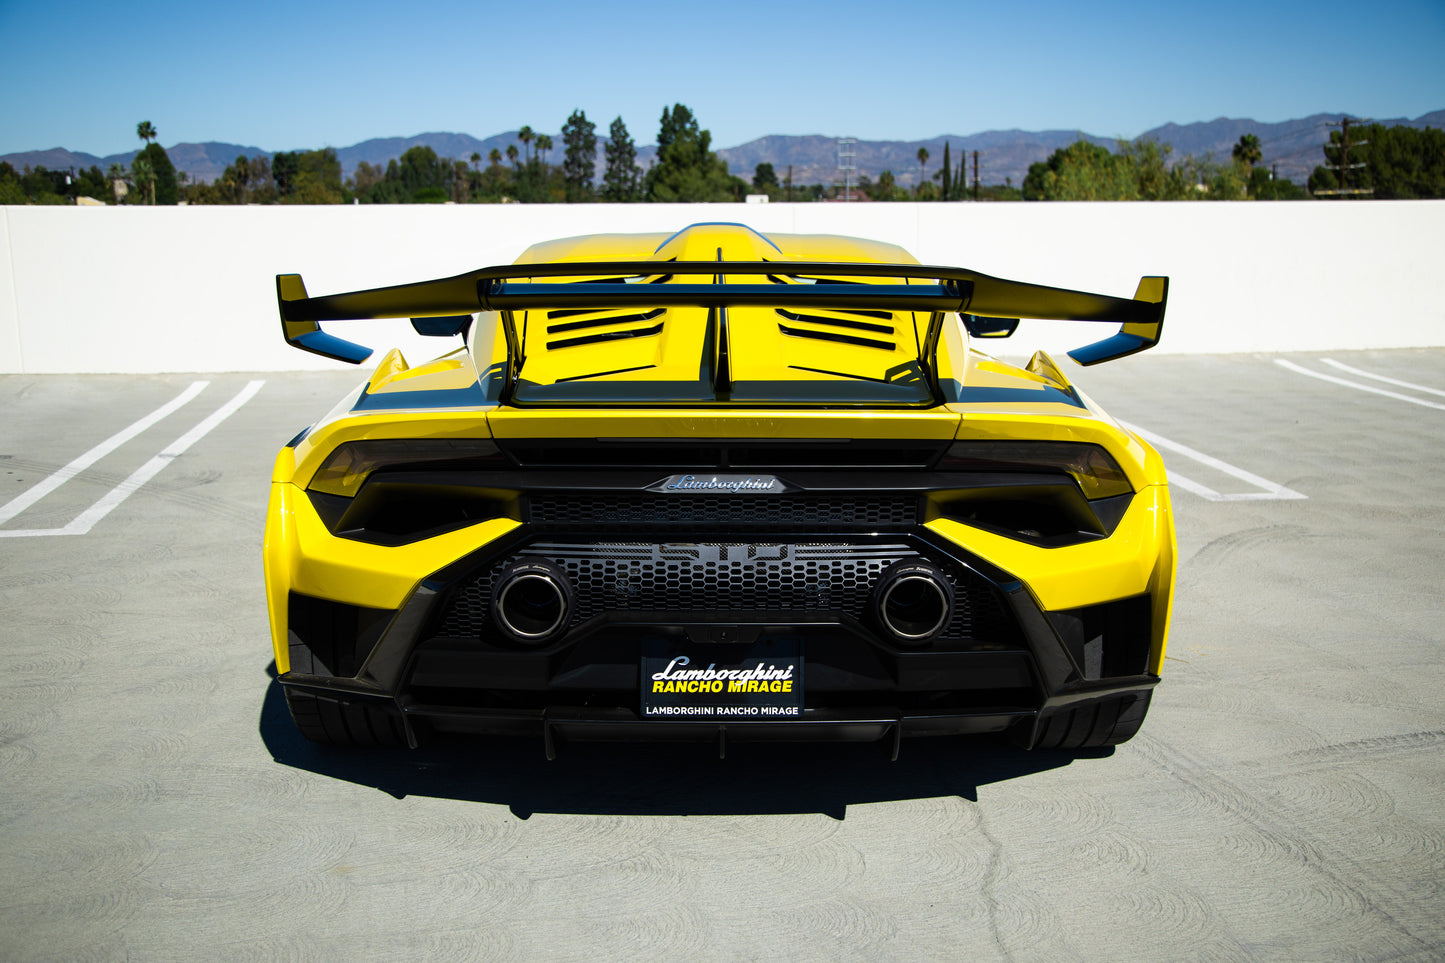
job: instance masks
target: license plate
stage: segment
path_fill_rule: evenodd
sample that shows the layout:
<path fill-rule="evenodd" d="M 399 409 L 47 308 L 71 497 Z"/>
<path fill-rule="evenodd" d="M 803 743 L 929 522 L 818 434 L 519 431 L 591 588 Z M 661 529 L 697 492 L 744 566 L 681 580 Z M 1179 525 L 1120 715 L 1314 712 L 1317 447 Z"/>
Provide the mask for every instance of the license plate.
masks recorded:
<path fill-rule="evenodd" d="M 645 644 L 641 660 L 641 706 L 644 720 L 754 721 L 800 719 L 803 702 L 803 659 L 799 639 L 765 639 L 746 646 L 696 644 L 660 641 Z"/>

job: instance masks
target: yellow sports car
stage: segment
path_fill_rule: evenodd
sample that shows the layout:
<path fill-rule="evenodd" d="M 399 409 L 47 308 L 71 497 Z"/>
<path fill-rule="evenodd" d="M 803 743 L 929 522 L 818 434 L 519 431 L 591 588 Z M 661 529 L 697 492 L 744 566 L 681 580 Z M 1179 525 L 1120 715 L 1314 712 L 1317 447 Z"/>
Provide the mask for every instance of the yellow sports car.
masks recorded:
<path fill-rule="evenodd" d="M 1139 730 L 1163 661 L 1176 559 L 1165 468 L 1155 450 L 1104 414 L 1040 351 L 1021 369 L 979 351 L 977 341 L 1011 334 L 1020 317 L 1115 323 L 1119 331 L 1070 355 L 1088 365 L 1150 348 L 1163 326 L 1167 279 L 1146 276 L 1130 299 L 998 279 L 961 268 L 921 265 L 899 247 L 846 237 L 762 234 L 736 224 L 696 224 L 675 233 L 578 237 L 534 245 L 514 264 L 429 282 L 312 298 L 296 274 L 276 278 L 284 336 L 295 347 L 359 364 L 370 351 L 322 330 L 319 322 L 408 316 L 419 333 L 465 337 L 465 347 L 413 368 L 393 350 L 362 385 L 280 451 L 273 473 L 263 558 L 276 666 L 299 731 L 323 744 L 414 745 L 430 731 L 533 735 L 551 758 L 565 740 L 600 739 L 743 740 L 883 740 L 895 755 L 904 736 L 1003 732 L 1025 747 L 1070 749 L 1118 744 Z"/>

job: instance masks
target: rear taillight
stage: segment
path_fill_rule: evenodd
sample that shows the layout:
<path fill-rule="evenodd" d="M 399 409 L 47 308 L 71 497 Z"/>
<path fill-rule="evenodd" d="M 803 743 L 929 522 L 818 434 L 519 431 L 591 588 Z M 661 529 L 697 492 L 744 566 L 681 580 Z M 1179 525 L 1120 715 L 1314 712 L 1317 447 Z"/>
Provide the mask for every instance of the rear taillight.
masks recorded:
<path fill-rule="evenodd" d="M 1131 493 L 1132 489 L 1126 475 L 1113 457 L 1101 446 L 1091 443 L 1051 441 L 1002 441 L 978 440 L 955 442 L 944 455 L 937 468 L 944 471 L 1056 471 L 1066 473 L 1074 478 L 1086 498 L 1093 500 Z"/>
<path fill-rule="evenodd" d="M 347 497 L 354 496 L 371 473 L 380 470 L 431 466 L 459 469 L 474 468 L 483 469 L 508 467 L 509 463 L 493 441 L 474 439 L 385 439 L 348 442 L 339 445 L 327 458 L 308 485 L 309 490 Z"/>

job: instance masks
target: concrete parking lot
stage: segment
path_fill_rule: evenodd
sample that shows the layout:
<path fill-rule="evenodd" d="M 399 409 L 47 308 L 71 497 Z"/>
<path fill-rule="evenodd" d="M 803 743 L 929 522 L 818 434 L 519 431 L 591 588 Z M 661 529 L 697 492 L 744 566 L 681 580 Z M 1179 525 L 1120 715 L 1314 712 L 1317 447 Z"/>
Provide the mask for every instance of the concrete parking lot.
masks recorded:
<path fill-rule="evenodd" d="M 297 737 L 273 679 L 260 568 L 261 527 L 274 451 L 357 381 L 359 373 L 0 377 L 0 929 L 1 959 L 766 959 L 1437 959 L 1445 954 L 1445 711 L 1440 594 L 1445 568 L 1445 349 L 1276 355 L 1144 356 L 1069 374 L 1117 417 L 1149 433 L 1171 469 L 1180 543 L 1179 586 L 1166 672 L 1141 735 L 1108 754 L 1020 753 L 984 740 L 911 740 L 894 764 L 876 746 L 737 746 L 720 762 L 704 747 L 584 745 L 548 764 L 539 744 L 499 741 L 448 742 L 413 752 L 334 752 Z"/>

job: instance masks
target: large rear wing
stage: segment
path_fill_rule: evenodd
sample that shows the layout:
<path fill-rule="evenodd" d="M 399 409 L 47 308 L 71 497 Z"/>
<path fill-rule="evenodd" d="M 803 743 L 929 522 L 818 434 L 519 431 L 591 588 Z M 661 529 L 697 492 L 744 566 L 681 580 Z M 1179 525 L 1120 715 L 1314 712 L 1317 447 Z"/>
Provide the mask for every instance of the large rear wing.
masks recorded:
<path fill-rule="evenodd" d="M 923 312 L 932 315 L 918 361 L 936 387 L 936 352 L 945 314 L 958 312 L 973 332 L 1013 330 L 986 320 L 1024 318 L 1116 323 L 1121 329 L 1111 336 L 1068 353 L 1078 364 L 1091 365 L 1143 351 L 1158 342 L 1166 308 L 1168 278 L 1143 277 L 1133 298 L 1122 298 L 1001 279 L 962 268 L 900 264 L 795 261 L 589 261 L 518 264 L 487 268 L 448 278 L 310 298 L 300 275 L 277 275 L 277 292 L 284 337 L 292 346 L 333 359 L 359 364 L 372 354 L 370 349 L 324 332 L 319 322 L 385 318 L 436 319 L 441 322 L 417 327 L 450 333 L 458 332 L 473 312 L 500 311 L 508 352 L 508 381 L 515 379 L 523 361 L 514 313 L 519 310 L 705 307 L 720 336 L 712 343 L 727 345 L 726 310 L 731 307 L 807 308 Z M 762 277 L 763 283 L 727 282 L 727 277 Z M 679 277 L 707 278 L 695 283 L 678 282 Z M 557 282 L 552 278 L 584 278 L 589 280 Z"/>

